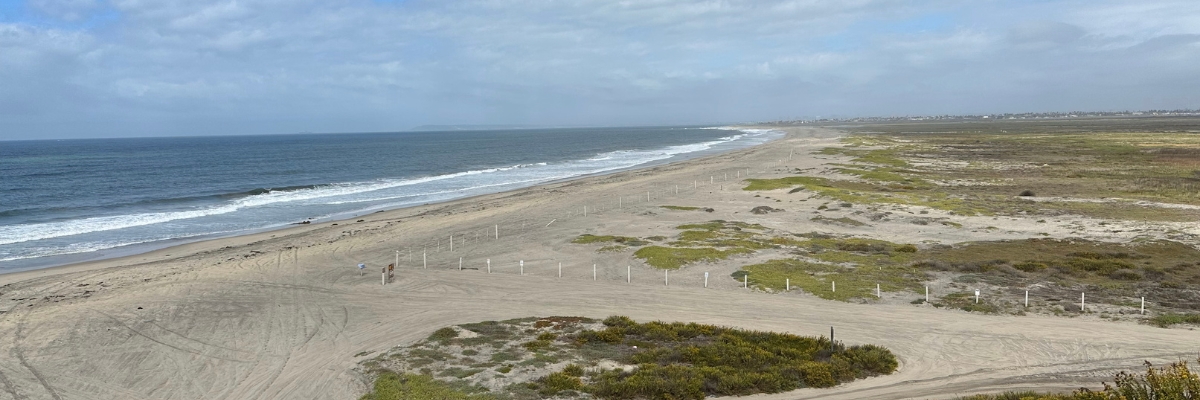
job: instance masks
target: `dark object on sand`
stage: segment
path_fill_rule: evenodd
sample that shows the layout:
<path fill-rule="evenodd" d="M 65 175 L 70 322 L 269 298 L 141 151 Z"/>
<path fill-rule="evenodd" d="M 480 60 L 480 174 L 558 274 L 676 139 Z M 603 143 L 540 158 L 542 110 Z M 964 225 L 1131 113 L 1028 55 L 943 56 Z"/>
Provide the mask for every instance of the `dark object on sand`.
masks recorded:
<path fill-rule="evenodd" d="M 302 225 L 309 224 L 312 222 L 305 220 L 307 221 L 302 221 L 294 224 Z"/>
<path fill-rule="evenodd" d="M 1033 192 L 1030 190 L 1023 190 L 1019 195 L 1019 196 L 1026 197 L 1031 197 L 1035 196 L 1034 192 Z"/>
<path fill-rule="evenodd" d="M 714 212 L 715 210 L 712 208 L 703 208 L 703 211 L 710 213 Z"/>
<path fill-rule="evenodd" d="M 754 214 L 766 214 L 772 212 L 785 211 L 782 209 L 778 209 L 767 206 L 759 206 L 752 209 L 751 212 Z"/>

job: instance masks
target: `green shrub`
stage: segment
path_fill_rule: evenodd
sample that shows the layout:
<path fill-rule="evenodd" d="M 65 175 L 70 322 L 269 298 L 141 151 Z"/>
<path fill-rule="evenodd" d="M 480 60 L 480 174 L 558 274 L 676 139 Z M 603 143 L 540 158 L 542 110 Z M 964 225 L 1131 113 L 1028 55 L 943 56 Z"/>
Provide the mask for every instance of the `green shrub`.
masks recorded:
<path fill-rule="evenodd" d="M 579 390 L 583 388 L 583 383 L 579 377 L 570 375 L 563 372 L 554 372 L 538 380 L 542 387 L 538 392 L 544 396 L 552 396 L 562 391 L 571 390 Z"/>
<path fill-rule="evenodd" d="M 445 327 L 435 331 L 429 336 L 428 340 L 441 342 L 455 338 L 458 336 L 458 331 L 454 329 L 449 327 Z"/>
<path fill-rule="evenodd" d="M 569 376 L 578 377 L 583 376 L 585 370 L 580 366 L 575 364 L 571 364 L 563 368 L 563 373 Z"/>
<path fill-rule="evenodd" d="M 894 250 L 898 252 L 907 253 L 914 253 L 918 251 L 918 250 L 914 245 L 908 244 L 904 244 L 906 245 L 897 246 Z"/>
<path fill-rule="evenodd" d="M 1200 314 L 1191 313 L 1187 314 L 1165 313 L 1167 314 L 1160 314 L 1150 319 L 1149 323 L 1156 326 L 1164 328 L 1179 324 L 1200 324 Z"/>

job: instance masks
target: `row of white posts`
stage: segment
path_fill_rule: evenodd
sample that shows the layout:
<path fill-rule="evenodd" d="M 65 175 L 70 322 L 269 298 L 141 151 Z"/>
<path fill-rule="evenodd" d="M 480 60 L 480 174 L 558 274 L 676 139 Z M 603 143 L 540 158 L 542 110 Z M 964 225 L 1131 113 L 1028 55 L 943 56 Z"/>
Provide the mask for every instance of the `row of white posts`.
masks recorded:
<path fill-rule="evenodd" d="M 1085 312 L 1086 308 L 1086 292 L 1081 292 L 1080 302 L 1081 312 Z M 1140 297 L 1140 313 L 1145 315 L 1145 297 Z M 924 287 L 925 302 L 930 303 L 930 295 L 929 286 Z M 981 291 L 977 289 L 974 291 L 975 303 L 978 304 L 981 298 Z M 664 286 L 669 286 L 669 270 L 664 270 Z M 875 293 L 877 298 L 882 298 L 881 285 L 877 283 Z M 1029 291 L 1026 289 L 1024 299 L 1024 307 L 1029 307 Z M 631 266 L 627 265 L 627 270 L 626 277 L 627 283 L 631 283 Z M 524 260 L 519 260 L 519 274 L 524 276 Z M 743 274 L 743 288 L 748 288 L 748 279 L 749 273 Z M 709 272 L 704 272 L 704 288 L 708 288 Z M 557 277 L 562 278 L 562 262 L 558 262 Z M 487 273 L 491 274 L 491 260 L 486 258 L 486 263 Z M 593 264 L 593 281 L 597 280 L 597 264 Z M 785 278 L 785 291 L 790 291 L 790 278 Z M 459 257 L 458 268 L 459 272 L 463 270 L 463 258 Z M 383 284 L 387 284 L 387 272 L 385 268 L 382 279 Z M 831 281 L 831 292 L 836 292 L 836 281 Z M 396 259 L 398 264 L 399 251 L 396 251 Z M 423 267 L 427 269 L 427 263 Z"/>

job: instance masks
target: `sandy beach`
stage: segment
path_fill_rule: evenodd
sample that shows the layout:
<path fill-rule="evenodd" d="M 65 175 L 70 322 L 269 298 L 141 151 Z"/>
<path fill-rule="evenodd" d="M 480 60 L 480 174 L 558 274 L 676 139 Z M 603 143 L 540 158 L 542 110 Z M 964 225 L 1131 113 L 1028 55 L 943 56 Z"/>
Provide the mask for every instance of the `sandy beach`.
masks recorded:
<path fill-rule="evenodd" d="M 826 174 L 844 157 L 813 153 L 839 143 L 840 132 L 821 128 L 787 128 L 787 137 L 756 147 L 670 164 L 436 204 L 369 214 L 343 221 L 300 225 L 281 230 L 188 244 L 134 256 L 0 276 L 0 399 L 355 399 L 367 390 L 368 381 L 355 370 L 362 354 L 414 342 L 447 325 L 533 316 L 567 315 L 598 318 L 623 314 L 638 320 L 688 321 L 816 336 L 836 327 L 839 341 L 882 345 L 895 353 L 902 364 L 896 373 L 826 389 L 808 389 L 750 399 L 952 398 L 959 395 L 1017 389 L 1057 390 L 1092 387 L 1119 369 L 1138 369 L 1146 359 L 1155 363 L 1193 358 L 1200 349 L 1200 333 L 1085 317 L 995 316 L 909 305 L 907 297 L 884 298 L 869 304 L 834 302 L 797 292 L 767 293 L 745 289 L 729 275 L 744 265 L 781 255 L 769 251 L 687 266 L 668 277 L 626 252 L 597 253 L 594 247 L 569 243 L 580 234 L 673 236 L 677 225 L 719 219 L 760 224 L 775 230 L 798 233 L 820 230 L 916 244 L 1026 238 L 1045 232 L 1058 236 L 1067 234 L 1029 219 L 970 217 L 905 205 L 891 208 L 897 214 L 927 211 L 922 217 L 949 220 L 967 229 L 893 221 L 858 227 L 821 224 L 809 220 L 824 200 L 741 190 L 743 178 L 780 178 L 797 173 Z M 1099 240 L 1128 241 L 1133 230 L 1098 229 L 1082 237 Z M 380 267 L 399 260 L 394 283 L 381 286 Z M 662 205 L 709 207 L 713 212 L 667 210 Z M 1161 228 L 1200 233 L 1193 224 L 1161 224 Z M 782 208 L 767 215 L 750 213 L 756 205 Z"/>

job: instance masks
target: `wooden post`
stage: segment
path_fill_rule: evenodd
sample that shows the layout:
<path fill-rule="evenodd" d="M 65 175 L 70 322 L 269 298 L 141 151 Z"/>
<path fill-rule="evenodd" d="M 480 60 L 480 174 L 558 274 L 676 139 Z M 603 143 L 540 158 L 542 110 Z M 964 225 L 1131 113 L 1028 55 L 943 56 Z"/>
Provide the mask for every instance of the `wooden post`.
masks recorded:
<path fill-rule="evenodd" d="M 835 346 L 834 345 L 834 328 L 835 327 L 831 326 L 830 331 L 830 340 L 831 344 L 830 346 L 830 350 L 833 350 Z"/>
<path fill-rule="evenodd" d="M 1144 315 L 1145 313 L 1145 296 L 1141 297 L 1141 309 L 1140 313 Z"/>
<path fill-rule="evenodd" d="M 459 262 L 459 270 L 462 271 L 463 267 L 463 257 L 460 257 Z"/>

